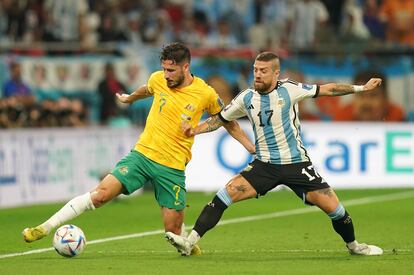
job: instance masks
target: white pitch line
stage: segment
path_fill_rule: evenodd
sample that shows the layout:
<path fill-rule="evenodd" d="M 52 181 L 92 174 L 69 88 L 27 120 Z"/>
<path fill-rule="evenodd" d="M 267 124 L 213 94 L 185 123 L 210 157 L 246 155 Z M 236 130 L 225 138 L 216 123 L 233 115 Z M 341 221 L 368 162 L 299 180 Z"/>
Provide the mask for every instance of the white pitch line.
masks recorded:
<path fill-rule="evenodd" d="M 302 208 L 271 213 L 267 214 L 260 215 L 250 216 L 239 218 L 230 219 L 221 221 L 216 225 L 219 226 L 229 224 L 240 223 L 252 221 L 262 220 L 275 218 L 280 217 L 296 215 L 320 211 L 319 208 L 314 207 L 310 208 Z M 410 198 L 414 197 L 414 191 L 409 192 L 405 192 L 390 194 L 383 195 L 371 197 L 366 197 L 358 199 L 353 199 L 341 202 L 347 206 L 351 206 L 390 201 Z M 156 230 L 152 231 L 148 231 L 139 233 L 118 236 L 106 238 L 90 241 L 86 244 L 90 245 L 94 244 L 127 239 L 134 238 L 138 238 L 147 236 L 156 235 L 164 233 L 164 230 Z M 27 255 L 33 254 L 37 254 L 54 250 L 54 248 L 42 248 L 44 249 L 39 249 L 22 252 L 0 255 L 0 259 L 8 258 Z M 186 227 L 186 229 L 192 229 L 193 225 L 191 225 Z"/>

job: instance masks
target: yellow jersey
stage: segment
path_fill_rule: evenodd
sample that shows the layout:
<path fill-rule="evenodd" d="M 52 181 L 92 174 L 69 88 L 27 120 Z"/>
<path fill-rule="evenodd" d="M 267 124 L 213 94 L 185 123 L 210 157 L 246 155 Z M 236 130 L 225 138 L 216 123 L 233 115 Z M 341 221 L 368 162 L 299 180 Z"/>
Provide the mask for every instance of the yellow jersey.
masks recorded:
<path fill-rule="evenodd" d="M 201 78 L 195 77 L 190 85 L 180 88 L 169 88 L 165 79 L 163 71 L 157 71 L 152 74 L 149 79 L 147 85 L 147 89 L 154 97 L 152 105 L 146 121 L 146 125 L 144 130 L 137 142 L 134 149 L 138 151 L 150 159 L 165 166 L 180 170 L 184 170 L 186 165 L 191 159 L 191 148 L 194 142 L 194 137 L 190 138 L 184 135 L 181 129 L 181 122 L 185 121 L 194 127 L 198 125 L 204 111 L 206 111 L 211 115 L 219 113 L 224 105 L 215 90 L 204 82 Z"/>

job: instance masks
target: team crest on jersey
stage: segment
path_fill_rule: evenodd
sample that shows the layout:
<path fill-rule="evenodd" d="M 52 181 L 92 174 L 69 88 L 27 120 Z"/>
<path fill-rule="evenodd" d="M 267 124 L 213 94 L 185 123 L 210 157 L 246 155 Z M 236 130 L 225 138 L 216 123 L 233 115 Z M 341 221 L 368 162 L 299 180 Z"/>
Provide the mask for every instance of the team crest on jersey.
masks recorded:
<path fill-rule="evenodd" d="M 123 166 L 118 169 L 118 170 L 121 174 L 125 176 L 128 172 L 128 167 L 127 166 Z"/>
<path fill-rule="evenodd" d="M 187 104 L 185 107 L 186 110 L 193 112 L 195 111 L 195 106 L 191 104 Z"/>
<path fill-rule="evenodd" d="M 302 88 L 306 90 L 311 90 L 313 86 L 313 85 L 302 83 Z"/>
<path fill-rule="evenodd" d="M 285 104 L 285 100 L 283 98 L 279 98 L 277 102 L 278 107 L 282 108 Z"/>

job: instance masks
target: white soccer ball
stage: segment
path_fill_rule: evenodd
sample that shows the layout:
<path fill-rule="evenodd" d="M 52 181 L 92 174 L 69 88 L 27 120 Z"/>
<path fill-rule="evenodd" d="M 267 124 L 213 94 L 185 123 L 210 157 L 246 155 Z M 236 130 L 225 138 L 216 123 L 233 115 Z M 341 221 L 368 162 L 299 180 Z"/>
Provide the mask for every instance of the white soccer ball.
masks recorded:
<path fill-rule="evenodd" d="M 56 231 L 53 238 L 53 246 L 57 252 L 59 254 L 65 257 L 74 257 L 80 254 L 83 250 L 86 244 L 86 239 L 84 234 L 82 230 L 78 227 L 74 225 L 64 225 L 59 228 Z"/>

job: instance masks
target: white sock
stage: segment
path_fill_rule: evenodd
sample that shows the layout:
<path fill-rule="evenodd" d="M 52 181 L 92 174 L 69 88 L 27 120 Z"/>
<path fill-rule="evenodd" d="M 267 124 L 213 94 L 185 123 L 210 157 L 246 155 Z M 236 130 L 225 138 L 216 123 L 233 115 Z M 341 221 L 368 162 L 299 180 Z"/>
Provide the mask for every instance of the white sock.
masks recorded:
<path fill-rule="evenodd" d="M 349 249 L 355 249 L 358 245 L 359 243 L 355 240 L 352 242 L 350 242 L 346 244 Z"/>
<path fill-rule="evenodd" d="M 199 235 L 196 231 L 192 230 L 188 237 L 188 239 L 192 245 L 194 245 L 199 241 L 201 237 Z"/>
<path fill-rule="evenodd" d="M 84 194 L 76 197 L 71 200 L 45 222 L 41 226 L 49 233 L 52 229 L 57 227 L 61 225 L 67 221 L 72 219 L 80 215 L 86 210 L 94 210 L 95 208 L 92 202 L 91 198 L 91 194 L 88 192 Z"/>
<path fill-rule="evenodd" d="M 184 237 L 187 237 L 188 235 L 188 234 L 185 229 L 185 225 L 186 224 L 182 223 L 181 230 L 181 234 L 180 235 Z"/>

